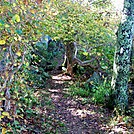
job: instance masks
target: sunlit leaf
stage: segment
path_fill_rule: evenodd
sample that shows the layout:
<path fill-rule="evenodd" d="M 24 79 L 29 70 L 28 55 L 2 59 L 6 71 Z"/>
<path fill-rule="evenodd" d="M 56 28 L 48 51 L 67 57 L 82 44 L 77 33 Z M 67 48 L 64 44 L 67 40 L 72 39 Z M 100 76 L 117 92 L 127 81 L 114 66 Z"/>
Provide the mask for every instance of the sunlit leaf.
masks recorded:
<path fill-rule="evenodd" d="M 11 25 L 5 24 L 5 28 L 9 28 L 10 26 Z"/>
<path fill-rule="evenodd" d="M 34 10 L 30 10 L 31 13 L 35 14 L 36 11 Z"/>
<path fill-rule="evenodd" d="M 2 112 L 2 115 L 7 117 L 11 117 L 10 116 L 8 112 Z"/>
<path fill-rule="evenodd" d="M 6 134 L 6 128 L 4 126 L 2 129 L 2 134 Z"/>
<path fill-rule="evenodd" d="M 16 5 L 16 3 L 13 3 L 13 7 L 17 6 Z"/>
<path fill-rule="evenodd" d="M 20 17 L 17 13 L 13 18 L 14 21 L 19 22 L 20 22 Z"/>
<path fill-rule="evenodd" d="M 19 50 L 16 54 L 17 56 L 21 56 L 21 52 Z"/>
<path fill-rule="evenodd" d="M 17 66 L 17 63 L 14 63 L 14 66 Z"/>
<path fill-rule="evenodd" d="M 28 68 L 29 64 L 27 61 L 25 64 Z"/>
<path fill-rule="evenodd" d="M 83 52 L 83 55 L 88 56 L 88 52 Z"/>
<path fill-rule="evenodd" d="M 3 45 L 7 42 L 5 40 L 0 40 L 0 45 Z"/>
<path fill-rule="evenodd" d="M 0 117 L 0 120 L 1 122 L 4 117 L 2 114 Z"/>
<path fill-rule="evenodd" d="M 21 41 L 22 39 L 22 37 L 20 36 L 18 36 L 18 40 Z"/>
<path fill-rule="evenodd" d="M 14 37 L 15 41 L 19 40 L 17 38 L 17 37 Z"/>

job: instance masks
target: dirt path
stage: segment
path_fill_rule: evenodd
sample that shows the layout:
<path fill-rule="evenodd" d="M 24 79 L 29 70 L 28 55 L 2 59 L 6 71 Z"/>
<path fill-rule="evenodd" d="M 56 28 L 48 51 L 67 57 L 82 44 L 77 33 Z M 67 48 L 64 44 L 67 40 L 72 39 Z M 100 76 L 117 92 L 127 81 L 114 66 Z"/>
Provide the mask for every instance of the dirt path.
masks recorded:
<path fill-rule="evenodd" d="M 79 98 L 75 99 L 70 96 L 67 96 L 68 90 L 67 86 L 66 81 L 71 81 L 71 78 L 68 76 L 63 75 L 56 73 L 53 72 L 52 79 L 50 79 L 47 81 L 47 85 L 48 85 L 46 88 L 50 94 L 50 98 L 52 99 L 52 104 L 54 105 L 54 109 L 50 111 L 49 110 L 48 116 L 50 116 L 54 119 L 64 123 L 59 126 L 54 129 L 56 129 L 55 133 L 58 134 L 114 134 L 118 133 L 120 130 L 122 133 L 120 134 L 127 134 L 124 129 L 120 128 L 118 131 L 118 126 L 117 128 L 117 132 L 116 132 L 107 126 L 107 125 L 109 122 L 111 117 L 111 113 L 106 109 L 103 108 L 96 105 L 90 104 L 82 104 L 82 98 Z"/>
<path fill-rule="evenodd" d="M 89 104 L 82 105 L 81 100 L 83 98 L 73 99 L 73 98 L 69 96 L 67 98 L 66 93 L 67 95 L 66 81 L 71 81 L 71 77 L 59 74 L 54 74 L 51 80 L 50 78 L 47 82 L 48 86 L 47 89 L 50 93 L 52 101 L 55 107 L 56 108 L 47 114 L 50 115 L 57 120 L 58 120 L 64 123 L 66 127 L 66 130 L 62 130 L 62 127 L 58 129 L 59 133 L 68 134 L 103 134 L 107 131 L 106 128 L 106 124 L 109 117 L 109 112 L 95 105 Z"/>

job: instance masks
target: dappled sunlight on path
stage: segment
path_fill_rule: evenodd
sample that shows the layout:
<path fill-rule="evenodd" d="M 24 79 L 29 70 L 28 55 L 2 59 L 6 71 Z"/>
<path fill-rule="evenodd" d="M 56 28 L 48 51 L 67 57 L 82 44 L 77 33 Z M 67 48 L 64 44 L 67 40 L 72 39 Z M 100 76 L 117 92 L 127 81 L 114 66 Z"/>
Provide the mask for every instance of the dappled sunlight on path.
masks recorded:
<path fill-rule="evenodd" d="M 66 81 L 71 80 L 71 77 L 69 76 L 64 75 L 60 74 L 61 75 L 53 76 L 52 75 L 52 79 L 55 80 Z"/>
<path fill-rule="evenodd" d="M 62 124 L 57 127 L 56 125 L 55 128 L 55 132 L 59 134 L 117 134 L 121 132 L 123 132 L 120 134 L 129 134 L 126 127 L 123 127 L 123 125 L 120 126 L 112 124 L 111 119 L 112 121 L 112 114 L 108 109 L 104 108 L 101 106 L 96 105 L 91 102 L 83 103 L 84 98 L 79 97 L 75 97 L 75 98 L 70 95 L 69 90 L 70 83 L 73 84 L 72 78 L 71 77 L 64 74 L 63 75 L 60 71 L 58 72 L 51 72 L 52 77 L 51 78 L 47 80 L 47 85 L 45 89 L 47 93 L 48 92 L 49 92 L 49 96 L 52 101 L 51 105 L 55 107 L 49 111 L 48 109 L 47 116 L 61 123 Z"/>
<path fill-rule="evenodd" d="M 51 80 L 50 78 L 47 82 L 48 86 L 47 89 L 50 93 L 50 96 L 55 107 L 56 108 L 47 114 L 54 117 L 53 118 L 60 121 L 64 123 L 67 129 L 63 132 L 59 127 L 59 133 L 68 134 L 94 134 L 98 133 L 100 134 L 106 132 L 106 125 L 109 115 L 107 114 L 110 114 L 106 111 L 101 112 L 102 110 L 102 108 L 91 104 L 87 104 L 83 105 L 81 102 L 81 99 L 73 99 L 72 97 L 65 95 L 68 93 L 67 84 L 64 83 L 67 81 L 71 81 L 71 77 L 64 74 L 54 74 Z"/>

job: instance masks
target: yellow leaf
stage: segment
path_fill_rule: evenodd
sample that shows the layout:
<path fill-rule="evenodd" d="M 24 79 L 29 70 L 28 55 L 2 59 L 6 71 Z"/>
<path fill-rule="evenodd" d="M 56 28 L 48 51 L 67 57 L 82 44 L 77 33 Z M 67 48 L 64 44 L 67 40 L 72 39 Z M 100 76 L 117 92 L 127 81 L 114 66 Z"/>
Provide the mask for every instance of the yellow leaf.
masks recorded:
<path fill-rule="evenodd" d="M 5 74 L 6 77 L 8 77 L 8 71 L 6 71 Z"/>
<path fill-rule="evenodd" d="M 83 52 L 83 55 L 88 56 L 88 52 Z"/>
<path fill-rule="evenodd" d="M 5 40 L 0 40 L 0 45 L 3 45 L 7 42 Z"/>
<path fill-rule="evenodd" d="M 13 3 L 13 7 L 17 6 L 16 5 L 16 3 Z"/>
<path fill-rule="evenodd" d="M 35 10 L 30 10 L 31 13 L 35 14 Z"/>
<path fill-rule="evenodd" d="M 19 50 L 16 54 L 17 56 L 21 56 L 21 52 Z"/>
<path fill-rule="evenodd" d="M 4 126 L 2 129 L 2 134 L 6 134 L 6 128 Z"/>
<path fill-rule="evenodd" d="M 6 28 L 11 27 L 7 24 L 5 24 L 5 26 Z"/>
<path fill-rule="evenodd" d="M 0 117 L 0 120 L 4 118 L 4 116 L 2 114 Z"/>
<path fill-rule="evenodd" d="M 16 22 L 20 22 L 20 16 L 16 14 L 13 18 L 14 18 Z"/>
<path fill-rule="evenodd" d="M 2 121 L 2 116 L 0 116 L 0 121 Z"/>
<path fill-rule="evenodd" d="M 2 115 L 5 116 L 10 117 L 9 113 L 7 112 L 2 112 Z"/>

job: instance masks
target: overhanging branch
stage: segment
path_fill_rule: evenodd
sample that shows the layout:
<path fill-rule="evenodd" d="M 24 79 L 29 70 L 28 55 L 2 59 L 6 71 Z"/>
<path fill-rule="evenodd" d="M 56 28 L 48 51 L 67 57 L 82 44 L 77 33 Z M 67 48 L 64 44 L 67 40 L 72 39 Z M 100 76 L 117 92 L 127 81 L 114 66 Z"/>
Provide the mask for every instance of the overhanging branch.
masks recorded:
<path fill-rule="evenodd" d="M 76 42 L 74 42 L 75 51 L 73 61 L 73 65 L 76 64 L 77 64 L 81 66 L 88 66 L 94 69 L 101 67 L 100 66 L 99 62 L 97 57 L 95 57 L 90 60 L 82 61 L 78 58 L 77 57 L 77 53 L 78 51 Z M 93 66 L 92 67 L 91 62 L 95 61 L 97 62 L 97 66 Z"/>

